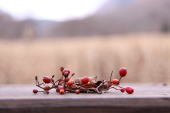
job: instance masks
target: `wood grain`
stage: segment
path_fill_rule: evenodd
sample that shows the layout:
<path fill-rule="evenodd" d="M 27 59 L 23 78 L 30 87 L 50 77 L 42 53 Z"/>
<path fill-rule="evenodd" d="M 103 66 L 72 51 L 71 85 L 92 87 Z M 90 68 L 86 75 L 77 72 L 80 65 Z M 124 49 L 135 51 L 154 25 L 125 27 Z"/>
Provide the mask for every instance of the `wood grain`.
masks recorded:
<path fill-rule="evenodd" d="M 109 90 L 107 93 L 101 94 L 66 94 L 64 95 L 56 94 L 55 90 L 51 91 L 52 92 L 48 95 L 40 93 L 36 95 L 32 93 L 32 89 L 37 88 L 32 85 L 0 85 L 0 113 L 24 113 L 22 112 L 29 113 L 55 113 L 59 112 L 66 113 L 83 113 L 87 112 L 92 113 L 108 113 L 112 112 L 127 113 L 137 113 L 135 112 L 142 113 L 146 112 L 157 113 L 169 113 L 170 111 L 170 87 L 169 85 L 155 84 L 123 84 L 123 86 L 131 86 L 135 88 L 135 93 L 131 95 L 126 94 L 123 94 L 118 91 L 113 90 Z"/>

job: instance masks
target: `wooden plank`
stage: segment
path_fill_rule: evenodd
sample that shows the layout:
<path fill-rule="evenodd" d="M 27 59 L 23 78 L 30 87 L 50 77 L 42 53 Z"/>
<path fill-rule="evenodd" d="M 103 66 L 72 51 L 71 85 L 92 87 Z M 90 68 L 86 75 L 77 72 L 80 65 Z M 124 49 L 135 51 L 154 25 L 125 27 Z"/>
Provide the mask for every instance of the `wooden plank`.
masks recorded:
<path fill-rule="evenodd" d="M 135 112 L 143 113 L 147 111 L 147 112 L 156 113 L 160 112 L 163 113 L 169 113 L 170 111 L 170 86 L 165 86 L 161 84 L 125 84 L 122 86 L 130 86 L 134 87 L 135 91 L 135 93 L 131 95 L 125 94 L 123 94 L 118 91 L 113 90 L 109 90 L 107 93 L 101 94 L 66 94 L 64 95 L 56 94 L 55 90 L 54 90 L 48 95 L 40 93 L 36 95 L 32 93 L 32 89 L 36 88 L 35 86 L 29 85 L 0 85 L 0 113 L 10 113 L 8 112 L 17 113 L 25 112 L 32 113 L 36 113 L 40 112 L 47 113 L 54 113 L 58 112 L 67 113 L 65 112 L 74 113 L 83 113 L 87 112 L 100 113 L 108 113 L 112 112 L 127 113 L 137 113 Z"/>

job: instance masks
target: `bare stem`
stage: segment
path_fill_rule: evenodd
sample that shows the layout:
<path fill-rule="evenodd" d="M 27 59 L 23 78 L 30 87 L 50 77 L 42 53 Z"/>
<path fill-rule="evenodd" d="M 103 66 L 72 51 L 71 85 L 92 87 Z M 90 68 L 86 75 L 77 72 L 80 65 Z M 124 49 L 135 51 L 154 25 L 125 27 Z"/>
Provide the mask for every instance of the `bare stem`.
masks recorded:
<path fill-rule="evenodd" d="M 121 81 L 122 77 L 120 77 L 119 79 L 119 83 Z"/>
<path fill-rule="evenodd" d="M 111 72 L 110 78 L 110 82 L 111 81 L 113 73 L 113 69 Z"/>
<path fill-rule="evenodd" d="M 115 87 L 109 87 L 114 89 L 117 90 L 121 90 Z"/>

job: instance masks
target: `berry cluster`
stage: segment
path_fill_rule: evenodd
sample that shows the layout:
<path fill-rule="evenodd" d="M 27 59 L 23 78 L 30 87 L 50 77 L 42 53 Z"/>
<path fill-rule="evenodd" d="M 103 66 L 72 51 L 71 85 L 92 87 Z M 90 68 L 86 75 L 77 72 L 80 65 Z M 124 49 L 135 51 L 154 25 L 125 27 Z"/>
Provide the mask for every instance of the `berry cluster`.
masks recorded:
<path fill-rule="evenodd" d="M 112 88 L 113 88 L 116 90 L 120 90 L 122 93 L 127 92 L 128 94 L 132 94 L 134 91 L 134 89 L 130 87 L 128 87 L 124 88 L 119 85 L 122 78 L 126 76 L 127 72 L 127 69 L 123 67 L 119 69 L 119 73 L 120 77 L 119 79 L 114 79 L 112 80 L 113 71 L 112 71 L 110 76 L 110 80 L 101 80 L 97 81 L 97 76 L 88 77 L 86 76 L 80 78 L 72 79 L 72 78 L 75 74 L 76 73 L 71 73 L 71 71 L 66 69 L 63 67 L 61 67 L 60 70 L 62 75 L 58 80 L 54 80 L 54 75 L 51 77 L 46 76 L 42 78 L 43 82 L 41 83 L 40 83 L 37 76 L 35 76 L 36 86 L 44 90 L 40 91 L 36 90 L 38 89 L 34 89 L 33 92 L 35 94 L 39 92 L 43 92 L 47 94 L 49 94 L 49 90 L 54 89 L 55 89 L 57 93 L 62 94 L 66 93 L 67 92 L 79 94 L 80 93 L 96 93 L 100 94 Z"/>

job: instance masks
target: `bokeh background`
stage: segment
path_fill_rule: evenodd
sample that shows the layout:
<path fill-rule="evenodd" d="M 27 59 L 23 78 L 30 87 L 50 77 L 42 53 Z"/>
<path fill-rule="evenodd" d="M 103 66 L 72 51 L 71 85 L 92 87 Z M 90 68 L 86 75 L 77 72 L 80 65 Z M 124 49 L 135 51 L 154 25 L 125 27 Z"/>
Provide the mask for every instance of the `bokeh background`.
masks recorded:
<path fill-rule="evenodd" d="M 92 76 L 97 75 L 99 79 L 109 79 L 110 72 L 114 69 L 114 77 L 118 77 L 118 69 L 121 67 L 127 67 L 128 71 L 128 75 L 122 82 L 153 83 L 166 83 L 170 82 L 170 20 L 170 0 L 88 0 L 25 0 L 0 0 L 0 84 L 30 84 L 34 82 L 34 76 L 37 75 L 41 77 L 45 75 L 51 75 L 55 74 L 59 76 L 59 67 L 63 66 L 71 70 L 76 73 L 76 76 Z"/>

